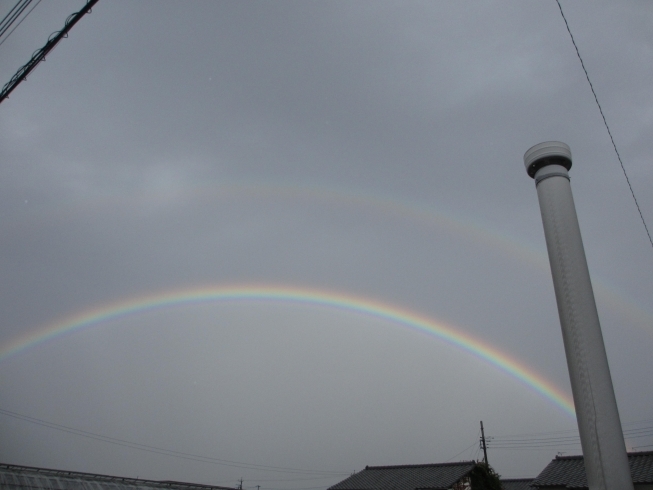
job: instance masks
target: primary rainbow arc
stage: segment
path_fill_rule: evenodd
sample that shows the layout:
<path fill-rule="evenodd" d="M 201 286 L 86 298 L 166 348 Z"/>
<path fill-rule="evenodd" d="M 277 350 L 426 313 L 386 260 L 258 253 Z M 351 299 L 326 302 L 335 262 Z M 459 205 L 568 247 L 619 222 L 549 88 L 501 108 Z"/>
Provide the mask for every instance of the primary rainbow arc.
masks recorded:
<path fill-rule="evenodd" d="M 571 416 L 575 417 L 573 402 L 568 396 L 551 383 L 518 361 L 488 344 L 477 339 L 461 330 L 410 311 L 369 299 L 322 290 L 281 286 L 257 285 L 240 285 L 236 286 L 211 286 L 152 294 L 85 311 L 20 337 L 0 348 L 0 361 L 6 360 L 30 348 L 69 333 L 118 318 L 145 312 L 153 309 L 214 302 L 253 300 L 297 303 L 338 309 L 374 317 L 429 334 L 447 343 L 474 355 L 507 373 L 551 401 Z"/>

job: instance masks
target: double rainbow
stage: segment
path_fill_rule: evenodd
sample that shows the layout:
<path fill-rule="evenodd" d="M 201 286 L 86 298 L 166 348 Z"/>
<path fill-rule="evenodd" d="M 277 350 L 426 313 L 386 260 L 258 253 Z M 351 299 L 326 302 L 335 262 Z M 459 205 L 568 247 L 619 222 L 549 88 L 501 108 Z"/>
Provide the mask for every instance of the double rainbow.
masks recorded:
<path fill-rule="evenodd" d="M 0 362 L 42 343 L 82 329 L 124 317 L 158 309 L 215 302 L 256 301 L 290 303 L 331 308 L 375 318 L 425 333 L 473 355 L 504 371 L 544 397 L 550 400 L 568 414 L 576 417 L 572 400 L 551 383 L 521 363 L 490 345 L 479 340 L 461 330 L 410 311 L 369 299 L 322 290 L 279 286 L 244 285 L 240 286 L 213 286 L 152 294 L 88 310 L 69 317 L 20 337 L 0 348 Z"/>

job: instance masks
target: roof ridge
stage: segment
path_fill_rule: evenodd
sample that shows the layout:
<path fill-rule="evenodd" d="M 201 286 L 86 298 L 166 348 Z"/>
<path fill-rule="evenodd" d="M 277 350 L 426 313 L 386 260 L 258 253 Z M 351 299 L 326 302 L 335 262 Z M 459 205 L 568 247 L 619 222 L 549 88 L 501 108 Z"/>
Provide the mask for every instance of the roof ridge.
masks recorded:
<path fill-rule="evenodd" d="M 364 470 L 394 469 L 412 468 L 429 467 L 435 467 L 450 466 L 465 465 L 476 464 L 477 461 L 471 460 L 469 461 L 452 462 L 442 463 L 431 463 L 412 465 L 399 465 L 377 466 L 366 466 Z"/>
<path fill-rule="evenodd" d="M 214 485 L 184 482 L 153 480 L 118 476 L 67 470 L 62 470 L 11 464 L 5 463 L 0 463 L 0 470 L 5 469 L 15 469 L 19 471 L 28 472 L 30 471 L 64 478 L 68 477 L 73 478 L 77 477 L 86 479 L 97 478 L 113 481 L 132 482 L 136 482 L 150 484 L 155 484 L 161 486 L 172 486 L 170 485 L 189 487 L 201 487 L 211 489 L 237 490 L 231 487 L 225 487 Z"/>
<path fill-rule="evenodd" d="M 653 450 L 647 451 L 635 451 L 627 452 L 627 456 L 630 457 L 642 456 L 653 455 Z M 560 455 L 556 455 L 555 460 L 569 460 L 582 459 L 584 455 L 572 455 L 566 456 Z"/>
<path fill-rule="evenodd" d="M 648 450 L 650 451 L 641 451 L 627 452 L 627 455 L 630 456 L 640 456 L 651 455 L 653 454 L 653 450 Z"/>

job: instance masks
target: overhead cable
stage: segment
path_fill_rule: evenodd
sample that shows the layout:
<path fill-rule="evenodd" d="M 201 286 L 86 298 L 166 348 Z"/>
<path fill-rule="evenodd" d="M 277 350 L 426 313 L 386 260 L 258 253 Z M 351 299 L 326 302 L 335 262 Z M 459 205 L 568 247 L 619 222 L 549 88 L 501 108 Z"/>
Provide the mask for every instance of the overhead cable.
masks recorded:
<path fill-rule="evenodd" d="M 62 30 L 51 34 L 46 44 L 41 48 L 35 51 L 29 61 L 22 67 L 18 71 L 4 87 L 0 93 L 0 103 L 6 99 L 9 95 L 36 67 L 40 62 L 44 60 L 46 55 L 57 45 L 59 41 L 65 37 L 72 28 L 99 0 L 88 0 L 86 4 L 80 11 L 70 15 L 66 20 Z"/>
<path fill-rule="evenodd" d="M 293 468 L 264 465 L 234 461 L 217 458 L 172 450 L 125 440 L 95 433 L 47 421 L 0 408 L 0 414 L 34 424 L 90 439 L 101 441 L 107 443 L 139 450 L 178 458 L 188 460 L 246 469 L 272 472 L 301 474 L 308 475 L 330 475 L 337 476 L 348 475 L 349 472 L 324 471 Z"/>
<path fill-rule="evenodd" d="M 324 489 L 326 488 L 323 484 L 322 486 L 312 487 L 306 487 L 294 489 L 292 490 L 311 490 Z M 265 487 L 266 490 L 288 490 L 288 488 L 287 487 L 277 488 L 273 488 Z"/>
<path fill-rule="evenodd" d="M 516 435 L 508 436 L 490 437 L 486 440 L 488 449 L 533 449 L 550 448 L 560 446 L 580 446 L 580 439 L 576 434 L 575 436 L 553 435 L 550 437 L 542 437 L 541 434 L 526 434 L 522 436 Z M 630 440 L 634 439 L 649 438 L 653 437 L 653 426 L 648 426 L 623 430 L 624 437 Z M 634 424 L 624 424 L 628 426 Z"/>
<path fill-rule="evenodd" d="M 19 0 L 5 17 L 0 22 L 0 37 L 6 32 L 27 7 L 31 2 L 33 0 Z"/>
<path fill-rule="evenodd" d="M 11 35 L 22 23 L 32 12 L 41 2 L 43 0 L 38 0 L 37 2 L 27 13 L 5 37 L 0 42 L 0 47 Z"/>
<path fill-rule="evenodd" d="M 3 25 L 7 19 L 11 16 L 15 9 L 19 7 L 19 5 L 25 0 L 18 0 L 18 2 L 14 6 L 5 16 L 0 22 L 0 25 Z"/>
<path fill-rule="evenodd" d="M 446 462 L 450 462 L 451 461 L 465 452 L 477 445 L 478 441 L 475 440 L 472 444 L 468 446 L 464 449 L 458 453 L 447 460 Z"/>
<path fill-rule="evenodd" d="M 652 238 L 631 184 L 615 142 L 600 104 L 596 93 L 590 79 L 577 45 L 574 38 L 569 25 L 563 11 L 559 0 L 556 0 L 558 6 L 563 19 L 576 51 L 578 58 L 580 62 L 601 115 L 611 141 L 615 152 L 622 169 L 624 175 L 643 224 L 647 235 L 652 247 L 653 247 L 653 238 Z"/>

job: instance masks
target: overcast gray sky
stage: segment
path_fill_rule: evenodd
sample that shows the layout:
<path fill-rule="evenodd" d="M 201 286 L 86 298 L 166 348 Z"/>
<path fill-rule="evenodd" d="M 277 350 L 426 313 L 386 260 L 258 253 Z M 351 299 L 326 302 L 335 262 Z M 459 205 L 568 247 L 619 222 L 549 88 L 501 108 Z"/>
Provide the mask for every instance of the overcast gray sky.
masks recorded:
<path fill-rule="evenodd" d="M 535 187 L 523 168 L 522 156 L 531 145 L 548 140 L 564 140 L 573 152 L 572 183 L 622 420 L 626 429 L 653 428 L 653 251 L 555 1 L 447 2 L 199 2 L 101 0 L 0 108 L 0 348 L 5 350 L 79 315 L 173 292 L 240 287 L 288 288 L 373 302 L 380 312 L 395 308 L 448 328 L 520 364 L 568 397 L 570 389 Z M 506 370 L 440 338 L 379 317 L 288 299 L 279 302 L 254 298 L 148 309 L 59 336 L 0 359 L 0 462 L 155 479 L 234 485 L 242 477 L 246 489 L 323 489 L 367 465 L 412 464 L 481 458 L 477 442 L 480 419 L 496 442 L 516 433 L 523 439 L 574 435 L 575 421 L 559 404 Z M 646 2 L 561 2 L 649 226 L 653 226 L 653 4 Z M 42 2 L 0 48 L 0 79 L 4 84 L 83 1 Z M 518 449 L 490 448 L 489 461 L 503 477 L 534 476 L 559 452 L 579 454 L 579 444 Z M 7 412 L 125 441 L 228 461 L 201 462 L 99 441 L 10 416 Z M 653 448 L 653 436 L 627 439 L 628 448 Z M 16 2 L 0 1 L 2 17 Z"/>

